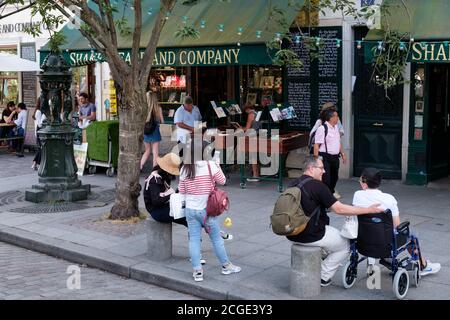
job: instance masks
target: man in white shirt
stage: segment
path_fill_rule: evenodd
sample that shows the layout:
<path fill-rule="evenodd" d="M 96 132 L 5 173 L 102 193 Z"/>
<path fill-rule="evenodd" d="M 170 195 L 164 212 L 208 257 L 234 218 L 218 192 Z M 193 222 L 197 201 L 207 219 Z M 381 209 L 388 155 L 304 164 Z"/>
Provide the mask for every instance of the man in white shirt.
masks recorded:
<path fill-rule="evenodd" d="M 393 223 L 393 227 L 396 228 L 400 223 L 399 211 L 396 200 L 392 195 L 382 192 L 379 188 L 382 178 L 381 173 L 378 169 L 372 168 L 365 168 L 362 173 L 360 179 L 361 190 L 355 192 L 352 205 L 360 207 L 369 207 L 375 203 L 379 203 L 381 208 L 385 210 L 390 209 L 392 213 Z M 426 260 L 423 255 L 420 255 L 421 263 L 421 276 L 436 273 L 440 270 L 441 266 L 439 263 L 433 263 L 429 260 Z M 375 259 L 369 257 L 368 262 L 368 273 L 371 274 L 373 265 L 375 264 Z"/>
<path fill-rule="evenodd" d="M 193 105 L 193 100 L 190 96 L 186 96 L 184 100 L 184 104 L 179 107 L 176 111 L 174 117 L 174 122 L 177 127 L 177 141 L 185 144 L 187 141 L 187 136 L 194 132 L 195 124 L 196 121 L 201 121 L 202 117 L 198 108 L 198 107 Z"/>
<path fill-rule="evenodd" d="M 24 137 L 27 123 L 27 114 L 26 105 L 23 103 L 19 103 L 13 113 L 11 114 L 18 113 L 18 115 L 17 119 L 13 121 L 15 123 L 16 127 L 12 130 L 10 132 L 10 137 Z M 16 151 L 16 156 L 20 157 L 24 157 L 22 149 L 24 139 L 16 139 L 12 141 L 12 146 Z"/>

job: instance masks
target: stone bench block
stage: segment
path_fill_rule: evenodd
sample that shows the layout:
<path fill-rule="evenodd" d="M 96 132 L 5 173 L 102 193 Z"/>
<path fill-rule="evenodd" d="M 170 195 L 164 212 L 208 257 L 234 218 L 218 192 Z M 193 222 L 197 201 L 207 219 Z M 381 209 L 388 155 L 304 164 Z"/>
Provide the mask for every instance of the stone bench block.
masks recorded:
<path fill-rule="evenodd" d="M 319 295 L 321 287 L 320 285 L 321 277 L 321 251 L 319 247 L 309 247 L 296 244 L 293 244 L 291 248 L 291 261 L 290 284 L 290 294 L 298 298 L 302 298 L 313 297 Z"/>
<path fill-rule="evenodd" d="M 172 257 L 172 223 L 164 223 L 158 222 L 149 217 L 147 221 L 147 256 L 150 260 L 157 261 L 161 261 L 166 260 Z"/>

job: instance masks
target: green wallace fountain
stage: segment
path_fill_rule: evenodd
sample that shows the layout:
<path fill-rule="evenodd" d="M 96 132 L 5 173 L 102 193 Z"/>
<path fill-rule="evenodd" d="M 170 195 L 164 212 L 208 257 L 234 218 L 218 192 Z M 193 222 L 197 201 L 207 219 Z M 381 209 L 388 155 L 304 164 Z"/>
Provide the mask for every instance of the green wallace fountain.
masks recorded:
<path fill-rule="evenodd" d="M 72 76 L 70 67 L 60 54 L 50 53 L 41 66 L 42 70 L 39 75 L 39 80 L 41 88 L 40 101 L 41 112 L 46 116 L 41 130 L 37 132 L 42 144 L 42 153 L 41 164 L 38 171 L 39 183 L 33 186 L 25 192 L 25 199 L 34 203 L 43 202 L 72 201 L 85 200 L 90 192 L 90 185 L 82 185 L 77 175 L 77 167 L 74 156 L 73 141 L 76 130 L 71 126 L 72 100 L 70 89 Z"/>

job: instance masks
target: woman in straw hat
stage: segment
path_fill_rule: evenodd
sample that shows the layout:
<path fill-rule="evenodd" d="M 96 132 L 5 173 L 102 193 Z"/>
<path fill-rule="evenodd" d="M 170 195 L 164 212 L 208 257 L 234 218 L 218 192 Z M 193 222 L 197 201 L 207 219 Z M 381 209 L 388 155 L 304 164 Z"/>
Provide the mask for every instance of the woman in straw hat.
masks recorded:
<path fill-rule="evenodd" d="M 144 199 L 146 208 L 154 220 L 165 223 L 173 222 L 187 226 L 186 218 L 174 219 L 170 214 L 170 195 L 176 191 L 170 186 L 171 181 L 180 174 L 179 168 L 181 161 L 179 156 L 174 153 L 169 153 L 161 158 L 156 158 L 157 165 L 154 167 L 152 172 L 146 180 L 144 192 Z"/>

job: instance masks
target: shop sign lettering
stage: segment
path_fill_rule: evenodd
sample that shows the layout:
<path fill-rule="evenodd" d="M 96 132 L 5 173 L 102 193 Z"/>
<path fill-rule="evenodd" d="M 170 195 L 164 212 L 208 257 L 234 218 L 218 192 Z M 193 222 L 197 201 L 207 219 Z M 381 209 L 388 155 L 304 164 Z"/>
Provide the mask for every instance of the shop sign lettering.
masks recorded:
<path fill-rule="evenodd" d="M 220 48 L 200 49 L 186 49 L 164 50 L 157 50 L 153 60 L 153 66 L 157 66 L 161 67 L 166 66 L 195 66 L 218 65 L 235 65 L 240 64 L 240 56 L 241 48 Z M 78 66 L 105 61 L 105 57 L 100 53 L 93 51 L 74 51 L 69 53 L 69 58 L 68 60 L 71 66 Z M 124 61 L 131 64 L 131 50 L 125 50 L 118 53 Z M 141 50 L 141 59 L 143 56 L 145 51 Z"/>
<path fill-rule="evenodd" d="M 411 61 L 416 62 L 450 62 L 450 45 L 443 43 L 420 43 L 418 42 L 413 44 L 412 49 L 411 57 Z"/>
<path fill-rule="evenodd" d="M 42 31 L 46 29 L 46 26 L 39 21 L 37 22 L 32 22 L 18 23 L 12 24 L 14 23 L 6 24 L 0 24 L 0 34 L 17 33 L 26 33 L 26 30 L 32 26 L 40 26 L 41 30 Z"/>

